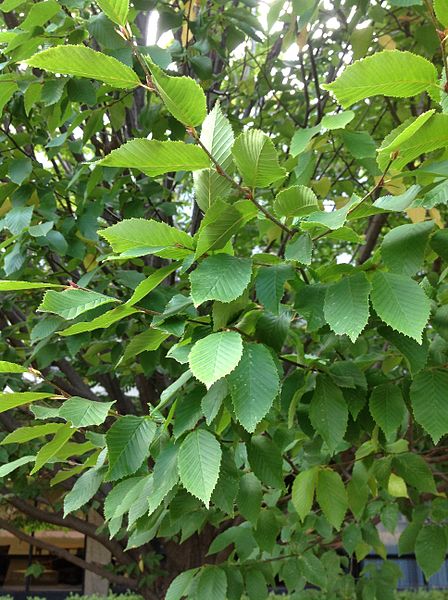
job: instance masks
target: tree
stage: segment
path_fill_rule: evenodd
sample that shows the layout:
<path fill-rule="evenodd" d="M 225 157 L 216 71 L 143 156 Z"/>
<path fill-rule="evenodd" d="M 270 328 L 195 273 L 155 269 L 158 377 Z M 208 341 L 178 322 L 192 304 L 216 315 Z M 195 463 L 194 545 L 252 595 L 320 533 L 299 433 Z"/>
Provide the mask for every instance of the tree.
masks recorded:
<path fill-rule="evenodd" d="M 298 594 L 307 583 L 322 588 L 329 597 L 392 598 L 399 571 L 389 561 L 357 578 L 356 565 L 372 551 L 387 558 L 376 524 L 394 531 L 401 514 L 410 521 L 400 539 L 400 552 L 414 552 L 427 577 L 437 571 L 445 558 L 447 514 L 444 436 L 448 433 L 447 383 L 446 230 L 448 120 L 446 96 L 447 64 L 445 41 L 448 13 L 444 2 L 304 2 L 273 2 L 266 14 L 253 2 L 187 2 L 183 6 L 137 1 L 131 8 L 125 0 L 23 2 L 7 0 L 1 5 L 6 28 L 0 34 L 5 61 L 0 81 L 3 239 L 1 400 L 3 501 L 31 518 L 74 528 L 104 544 L 115 557 L 111 570 L 80 562 L 83 566 L 155 599 L 167 590 L 166 598 L 262 598 L 277 581 Z M 145 44 L 145 11 L 158 9 L 160 30 L 174 33 L 168 50 Z M 100 530 L 82 518 L 92 506 L 105 517 Z M 17 524 L 3 520 L 0 526 L 27 540 Z"/>

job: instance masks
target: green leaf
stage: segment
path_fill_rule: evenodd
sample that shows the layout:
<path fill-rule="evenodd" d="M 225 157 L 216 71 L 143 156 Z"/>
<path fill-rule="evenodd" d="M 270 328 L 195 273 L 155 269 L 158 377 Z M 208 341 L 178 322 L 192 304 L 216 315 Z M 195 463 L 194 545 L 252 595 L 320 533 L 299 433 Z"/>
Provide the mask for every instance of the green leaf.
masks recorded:
<path fill-rule="evenodd" d="M 427 90 L 436 91 L 438 82 L 438 74 L 434 65 L 424 58 L 407 51 L 392 50 L 380 52 L 360 60 L 345 68 L 341 75 L 332 84 L 322 84 L 323 88 L 332 92 L 336 97 L 339 103 L 345 108 L 362 99 L 377 95 L 382 95 L 402 98 L 416 95 Z"/>
<path fill-rule="evenodd" d="M 258 130 L 252 129 L 241 134 L 235 141 L 232 150 L 234 161 L 242 177 L 245 184 L 252 188 L 259 187 L 265 187 L 277 180 L 285 176 L 286 172 L 278 163 L 278 157 L 273 143 L 267 135 Z"/>
<path fill-rule="evenodd" d="M 142 254 L 153 254 L 165 258 L 179 258 L 187 256 L 194 250 L 194 243 L 192 238 L 185 232 L 170 226 L 165 223 L 149 220 L 134 218 L 130 218 L 122 221 L 98 232 L 100 236 L 106 239 L 112 247 L 113 251 L 121 253 L 141 249 L 143 250 Z"/>
<path fill-rule="evenodd" d="M 280 264 L 267 267 L 260 267 L 257 274 L 255 284 L 257 297 L 261 304 L 269 311 L 274 314 L 279 314 L 280 302 L 284 294 L 284 286 L 286 281 L 294 277 L 294 270 L 290 265 Z"/>
<path fill-rule="evenodd" d="M 59 416 L 67 421 L 70 421 L 74 427 L 86 427 L 94 425 L 101 425 L 105 420 L 109 411 L 115 402 L 100 402 L 91 400 L 76 396 L 72 396 L 63 403 L 59 410 Z"/>
<path fill-rule="evenodd" d="M 24 181 L 28 179 L 32 172 L 33 165 L 31 159 L 27 158 L 22 158 L 18 159 L 15 159 L 9 162 L 8 169 L 8 173 L 10 180 L 20 186 Z"/>
<path fill-rule="evenodd" d="M 24 443 L 47 435 L 56 433 L 60 428 L 64 426 L 62 423 L 50 423 L 29 427 L 21 427 L 9 434 L 1 441 L 1 445 L 13 443 Z"/>
<path fill-rule="evenodd" d="M 245 200 L 230 205 L 216 198 L 212 205 L 207 211 L 203 219 L 199 230 L 195 258 L 199 258 L 204 254 L 212 250 L 223 248 L 233 235 L 237 233 L 241 227 L 257 216 L 257 208 L 251 203 Z"/>
<path fill-rule="evenodd" d="M 218 566 L 210 565 L 203 568 L 198 578 L 196 596 L 198 600 L 209 600 L 213 598 L 213 600 L 226 600 L 227 596 L 227 579 L 224 570 Z"/>
<path fill-rule="evenodd" d="M 291 156 L 295 157 L 305 151 L 309 143 L 314 136 L 321 131 L 321 126 L 320 124 L 314 127 L 305 129 L 300 129 L 295 132 L 291 140 L 290 151 Z"/>
<path fill-rule="evenodd" d="M 396 196 L 390 195 L 386 195 L 379 198 L 371 205 L 375 208 L 379 208 L 385 211 L 396 211 L 400 212 L 410 207 L 413 202 L 419 194 L 421 188 L 417 185 L 412 185 L 404 193 Z"/>
<path fill-rule="evenodd" d="M 421 127 L 431 118 L 435 111 L 434 109 L 423 113 L 416 118 L 412 118 L 404 122 L 387 135 L 383 142 L 378 150 L 378 155 L 377 159 L 379 167 L 383 172 L 385 170 L 390 160 L 392 152 L 396 151 L 400 152 L 402 145 L 420 130 Z"/>
<path fill-rule="evenodd" d="M 104 504 L 104 517 L 107 522 L 123 516 L 131 507 L 135 503 L 145 487 L 148 476 L 139 476 L 126 479 L 115 485 L 107 495 Z"/>
<path fill-rule="evenodd" d="M 393 161 L 391 165 L 392 169 L 400 170 L 419 156 L 447 146 L 448 144 L 448 114 L 435 114 L 420 127 L 416 134 L 400 144 L 398 155 Z M 381 164 L 384 164 L 384 155 L 382 155 Z"/>
<path fill-rule="evenodd" d="M 448 229 L 443 229 L 435 232 L 435 234 L 431 237 L 430 244 L 431 248 L 446 262 L 448 262 Z"/>
<path fill-rule="evenodd" d="M 381 255 L 386 266 L 390 271 L 412 276 L 417 272 L 422 265 L 428 240 L 429 235 L 434 227 L 434 223 L 430 220 L 425 222 L 408 224 L 398 226 L 390 230 L 384 237 L 381 247 Z"/>
<path fill-rule="evenodd" d="M 220 103 L 216 103 L 213 109 L 207 116 L 202 125 L 200 140 L 203 145 L 211 154 L 220 166 L 225 172 L 229 172 L 232 165 L 232 155 L 231 151 L 234 141 L 234 137 L 232 128 L 228 119 L 224 116 L 219 104 Z M 231 188 L 231 182 L 217 172 L 214 165 L 210 162 L 209 168 L 200 171 L 196 171 L 193 176 L 196 201 L 199 207 L 205 212 L 219 199 L 224 199 L 230 194 Z"/>
<path fill-rule="evenodd" d="M 93 50 L 83 45 L 62 45 L 42 51 L 23 62 L 29 66 L 38 68 L 55 73 L 95 79 L 117 88 L 133 88 L 141 84 L 136 72 L 115 58 Z"/>
<path fill-rule="evenodd" d="M 204 92 L 198 83 L 189 77 L 172 77 L 167 75 L 147 57 L 145 57 L 148 63 L 152 75 L 152 79 L 162 100 L 169 111 L 175 118 L 186 126 L 193 127 L 200 125 L 204 120 L 206 116 L 206 98 Z"/>
<path fill-rule="evenodd" d="M 310 514 L 313 504 L 318 473 L 318 469 L 314 467 L 305 471 L 301 471 L 296 477 L 293 484 L 291 501 L 301 520 L 304 521 L 306 517 Z"/>
<path fill-rule="evenodd" d="M 22 373 L 29 372 L 27 368 L 15 363 L 7 361 L 0 361 L 0 373 Z"/>
<path fill-rule="evenodd" d="M 348 124 L 355 118 L 355 114 L 352 110 L 348 110 L 331 115 L 325 115 L 322 119 L 320 124 L 324 129 L 332 130 L 344 128 Z"/>
<path fill-rule="evenodd" d="M 9 291 L 19 291 L 32 289 L 55 288 L 63 288 L 67 286 L 64 286 L 59 284 L 45 283 L 38 283 L 22 281 L 6 280 L 0 280 L 0 292 Z"/>
<path fill-rule="evenodd" d="M 415 377 L 410 388 L 410 393 L 412 408 L 416 420 L 429 434 L 436 445 L 444 435 L 448 433 L 448 406 L 446 400 L 446 391 L 448 388 L 448 372 L 441 370 L 428 370 L 419 372 Z"/>
<path fill-rule="evenodd" d="M 408 277 L 392 273 L 378 272 L 373 276 L 371 298 L 373 307 L 377 314 L 384 322 L 395 330 L 414 339 L 421 345 L 423 330 L 428 320 L 430 312 L 430 302 L 422 288 L 413 280 Z"/>
<path fill-rule="evenodd" d="M 104 158 L 94 164 L 110 167 L 133 168 L 137 169 L 149 176 L 153 177 L 173 171 L 192 171 L 206 168 L 210 162 L 203 149 L 197 146 L 179 141 L 164 141 L 136 138 L 124 144 L 111 152 Z"/>
<path fill-rule="evenodd" d="M 149 328 L 141 333 L 133 337 L 126 348 L 122 358 L 122 362 L 125 363 L 129 361 L 129 359 L 134 358 L 143 352 L 157 350 L 165 339 L 169 337 L 168 333 L 158 330 Z"/>
<path fill-rule="evenodd" d="M 101 465 L 104 460 L 105 452 L 102 457 L 98 461 L 99 464 L 94 468 L 88 470 L 79 477 L 75 482 L 73 487 L 65 497 L 64 500 L 64 516 L 79 509 L 91 499 L 98 491 L 103 481 L 105 468 Z"/>
<path fill-rule="evenodd" d="M 147 499 L 147 504 L 149 504 L 149 515 L 153 514 L 170 491 L 177 483 L 179 478 L 178 469 L 178 448 L 171 440 L 163 449 L 158 456 L 155 462 L 153 474 L 153 488 L 152 493 Z"/>
<path fill-rule="evenodd" d="M 318 375 L 315 390 L 310 405 L 309 415 L 311 423 L 318 434 L 322 437 L 332 454 L 333 454 L 338 446 L 342 441 L 346 431 L 348 419 L 348 410 L 346 402 L 339 387 L 337 387 L 327 375 Z"/>
<path fill-rule="evenodd" d="M 37 310 L 41 312 L 48 312 L 56 314 L 67 320 L 73 319 L 87 311 L 91 310 L 105 304 L 113 302 L 118 302 L 117 300 L 108 296 L 91 291 L 78 289 L 67 289 L 61 292 L 47 291 Z"/>
<path fill-rule="evenodd" d="M 156 432 L 156 425 L 147 417 L 139 417 L 131 415 L 125 415 L 117 420 L 108 431 L 106 435 L 106 441 L 108 450 L 109 462 L 109 468 L 106 478 L 107 481 L 113 481 L 135 473 L 138 470 L 149 453 L 149 446 Z"/>
<path fill-rule="evenodd" d="M 339 335 L 347 334 L 353 343 L 358 337 L 367 324 L 369 317 L 369 298 L 371 286 L 366 276 L 363 272 L 358 272 L 347 277 L 343 277 L 337 282 L 328 287 L 326 293 L 324 307 L 324 315 L 327 322 L 335 333 Z"/>
<path fill-rule="evenodd" d="M 38 471 L 51 459 L 55 456 L 72 436 L 76 432 L 68 423 L 60 427 L 51 441 L 43 445 L 36 456 L 35 464 L 30 474 L 33 475 Z"/>
<path fill-rule="evenodd" d="M 241 335 L 236 332 L 229 331 L 216 333 L 209 335 L 195 343 L 189 355 L 189 364 L 194 376 L 209 388 L 216 381 L 227 375 L 234 370 L 240 361 L 243 351 L 243 345 Z"/>
<path fill-rule="evenodd" d="M 302 185 L 296 185 L 283 190 L 278 193 L 274 201 L 274 209 L 277 215 L 281 217 L 302 217 L 308 215 L 319 208 L 317 196 L 315 194 L 312 189 Z"/>
<path fill-rule="evenodd" d="M 247 431 L 251 433 L 255 430 L 256 426 L 269 411 L 279 391 L 280 382 L 276 366 L 269 350 L 262 344 L 249 343 L 245 344 L 241 359 L 238 365 L 227 378 L 230 390 L 236 418 Z"/>
<path fill-rule="evenodd" d="M 127 305 L 121 305 L 117 307 L 90 321 L 77 323 L 70 326 L 66 329 L 58 332 L 58 334 L 64 337 L 78 334 L 80 333 L 93 331 L 97 329 L 104 329 L 121 320 L 137 312 L 137 310 Z"/>
<path fill-rule="evenodd" d="M 243 516 L 246 519 L 255 525 L 260 512 L 263 496 L 263 492 L 261 482 L 253 473 L 249 472 L 243 475 L 240 479 L 237 500 L 237 504 L 239 511 Z"/>
<path fill-rule="evenodd" d="M 421 528 L 416 538 L 415 549 L 415 555 L 418 564 L 423 571 L 427 579 L 439 571 L 445 560 L 447 544 L 444 528 L 437 525 L 426 525 Z"/>
<path fill-rule="evenodd" d="M 0 114 L 2 113 L 5 106 L 11 98 L 15 92 L 19 89 L 17 83 L 13 81 L 11 75 L 7 74 L 7 75 L 0 76 Z"/>
<path fill-rule="evenodd" d="M 124 26 L 127 21 L 127 17 L 129 10 L 129 0 L 97 0 L 97 2 L 103 12 L 115 23 L 119 25 Z"/>
<path fill-rule="evenodd" d="M 428 492 L 436 495 L 437 491 L 432 471 L 423 457 L 415 453 L 406 452 L 393 457 L 393 463 L 394 471 L 410 485 L 416 488 L 419 492 L 424 493 Z"/>
<path fill-rule="evenodd" d="M 312 241 L 311 236 L 307 233 L 296 233 L 287 243 L 285 249 L 285 259 L 291 261 L 296 261 L 302 264 L 309 265 L 312 261 Z"/>
<path fill-rule="evenodd" d="M 252 261 L 249 259 L 238 258 L 227 254 L 221 253 L 204 259 L 194 271 L 190 274 L 191 292 L 195 307 L 208 300 L 217 300 L 223 302 L 230 302 L 241 296 L 249 284 L 251 279 L 252 271 Z"/>
<path fill-rule="evenodd" d="M 350 209 L 354 208 L 357 201 L 348 201 L 347 204 L 341 208 L 330 211 L 316 211 L 308 215 L 307 222 L 319 224 L 329 229 L 336 230 L 342 227 L 346 221 Z"/>
<path fill-rule="evenodd" d="M 203 501 L 208 509 L 211 496 L 218 480 L 222 453 L 220 445 L 214 436 L 209 432 L 202 429 L 197 429 L 189 434 L 182 443 L 179 450 L 178 459 L 178 469 L 181 482 L 188 492 Z"/>
<path fill-rule="evenodd" d="M 51 393 L 27 392 L 16 392 L 6 393 L 2 392 L 0 395 L 0 413 L 4 412 L 13 408 L 20 406 L 43 399 L 51 397 L 55 395 Z"/>
<path fill-rule="evenodd" d="M 209 389 L 201 401 L 201 409 L 206 421 L 207 425 L 210 425 L 217 415 L 221 407 L 222 403 L 228 394 L 228 385 L 226 379 L 223 378 L 214 383 Z"/>
<path fill-rule="evenodd" d="M 395 384 L 382 384 L 374 388 L 369 399 L 369 410 L 376 423 L 381 427 L 387 437 L 391 437 L 396 431 L 401 424 L 406 413 L 406 406 L 404 402 L 400 387 Z"/>
<path fill-rule="evenodd" d="M 344 484 L 339 474 L 332 470 L 324 469 L 319 471 L 317 481 L 316 498 L 327 520 L 339 531 L 340 528 L 348 508 L 348 499 Z"/>
<path fill-rule="evenodd" d="M 35 456 L 27 455 L 15 460 L 0 466 L 0 479 L 8 475 L 15 470 L 21 466 L 30 462 L 34 461 L 36 457 Z"/>
<path fill-rule="evenodd" d="M 405 357 L 409 365 L 410 372 L 414 375 L 423 369 L 426 365 L 428 358 L 428 342 L 425 337 L 422 344 L 417 343 L 416 341 L 406 336 L 399 333 L 388 327 L 382 327 L 378 329 L 378 333 L 382 336 L 398 349 L 401 354 Z"/>
<path fill-rule="evenodd" d="M 184 596 L 188 595 L 193 579 L 199 569 L 195 568 L 184 572 L 179 574 L 171 583 L 166 593 L 165 600 L 181 600 Z"/>
<path fill-rule="evenodd" d="M 283 489 L 284 485 L 283 478 L 283 463 L 282 456 L 279 449 L 271 439 L 261 435 L 253 436 L 247 446 L 247 453 L 250 466 L 255 475 L 265 484 L 272 487 Z"/>
<path fill-rule="evenodd" d="M 448 27 L 448 5 L 446 0 L 433 0 L 433 5 L 435 14 L 438 20 L 443 26 L 446 30 Z"/>
<path fill-rule="evenodd" d="M 180 263 L 174 263 L 163 267 L 159 268 L 145 279 L 139 283 L 131 297 L 126 303 L 125 305 L 131 307 L 135 305 L 160 284 L 165 279 L 176 270 Z"/>

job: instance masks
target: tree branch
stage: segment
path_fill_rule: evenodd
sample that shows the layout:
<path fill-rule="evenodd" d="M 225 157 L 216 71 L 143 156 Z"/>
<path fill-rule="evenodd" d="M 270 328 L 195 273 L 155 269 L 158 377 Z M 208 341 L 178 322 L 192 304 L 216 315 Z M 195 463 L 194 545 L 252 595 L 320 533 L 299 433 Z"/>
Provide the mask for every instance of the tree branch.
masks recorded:
<path fill-rule="evenodd" d="M 107 580 L 118 585 L 126 586 L 132 589 L 138 589 L 138 581 L 127 577 L 115 574 L 104 569 L 96 563 L 86 561 L 72 554 L 67 550 L 60 548 L 41 539 L 27 534 L 13 526 L 10 521 L 0 518 L 0 528 L 10 532 L 19 539 L 33 546 L 46 550 L 52 554 L 69 562 L 76 565 L 82 569 L 90 571 Z"/>

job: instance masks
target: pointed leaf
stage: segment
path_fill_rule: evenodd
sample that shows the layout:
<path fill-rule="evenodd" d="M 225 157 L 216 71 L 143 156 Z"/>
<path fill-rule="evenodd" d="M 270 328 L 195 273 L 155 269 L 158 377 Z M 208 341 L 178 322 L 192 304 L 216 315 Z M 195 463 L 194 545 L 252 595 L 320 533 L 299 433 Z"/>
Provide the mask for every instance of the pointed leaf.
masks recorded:
<path fill-rule="evenodd" d="M 204 259 L 194 271 L 190 274 L 191 290 L 191 295 L 196 307 L 208 300 L 217 300 L 223 302 L 230 302 L 241 296 L 249 284 L 251 279 L 252 271 L 252 261 L 249 259 L 238 258 L 227 254 L 221 253 Z"/>
<path fill-rule="evenodd" d="M 32 475 L 41 469 L 50 459 L 54 457 L 72 436 L 76 431 L 68 423 L 59 428 L 51 441 L 47 443 L 41 448 L 36 456 L 35 464 L 31 472 Z"/>
<path fill-rule="evenodd" d="M 369 404 L 369 409 L 371 414 L 375 421 L 385 433 L 386 437 L 390 437 L 398 428 L 402 422 L 406 412 L 406 408 L 400 388 L 394 384 L 382 384 L 374 388 L 370 397 Z"/>
<path fill-rule="evenodd" d="M 317 432 L 324 440 L 332 454 L 343 439 L 347 427 L 348 417 L 348 411 L 346 402 L 341 391 L 332 381 L 327 375 L 319 375 L 317 379 L 315 390 L 311 401 L 309 415 L 311 423 Z"/>
<path fill-rule="evenodd" d="M 22 443 L 48 435 L 56 433 L 60 428 L 64 426 L 62 423 L 49 423 L 46 424 L 28 427 L 21 427 L 9 434 L 1 441 L 1 445 L 12 443 Z"/>
<path fill-rule="evenodd" d="M 63 403 L 59 410 L 59 416 L 67 421 L 70 421 L 74 427 L 86 427 L 94 425 L 101 425 L 107 417 L 109 411 L 115 402 L 98 402 L 76 396 L 72 396 Z"/>
<path fill-rule="evenodd" d="M 137 312 L 137 309 L 135 309 L 130 306 L 125 305 L 121 305 L 117 307 L 91 320 L 91 321 L 76 323 L 70 326 L 66 329 L 58 332 L 58 334 L 64 337 L 74 335 L 85 332 L 93 331 L 99 329 L 105 329 L 117 322 Z"/>
<path fill-rule="evenodd" d="M 97 0 L 98 4 L 104 13 L 115 23 L 119 25 L 124 26 L 127 21 L 127 17 L 129 9 L 129 0 Z"/>
<path fill-rule="evenodd" d="M 435 444 L 439 442 L 442 437 L 448 433 L 448 405 L 446 399 L 446 392 L 448 388 L 448 372 L 441 370 L 420 371 L 415 377 L 410 388 L 410 394 L 412 407 L 416 421 L 429 433 Z"/>
<path fill-rule="evenodd" d="M 223 248 L 233 235 L 242 227 L 257 215 L 257 209 L 253 204 L 243 200 L 230 205 L 223 201 L 215 199 L 212 205 L 207 211 L 201 223 L 199 231 L 195 258 L 199 258 L 204 254 L 212 250 Z"/>
<path fill-rule="evenodd" d="M 252 433 L 258 424 L 269 411 L 279 391 L 279 379 L 277 369 L 271 354 L 267 348 L 261 344 L 250 343 L 244 345 L 242 357 L 238 365 L 227 378 L 237 419 L 248 432 Z"/>
<path fill-rule="evenodd" d="M 251 468 L 256 476 L 266 485 L 277 488 L 283 488 L 284 484 L 283 479 L 283 460 L 279 448 L 268 438 L 262 435 L 252 436 L 247 448 L 248 459 Z"/>
<path fill-rule="evenodd" d="M 14 392 L 8 393 L 2 392 L 0 395 L 0 413 L 4 412 L 13 408 L 20 406 L 39 400 L 51 397 L 55 395 L 51 393 L 27 392 Z"/>
<path fill-rule="evenodd" d="M 259 187 L 265 187 L 277 180 L 285 176 L 286 172 L 278 163 L 278 157 L 273 143 L 270 138 L 261 131 L 253 129 L 242 133 L 236 140 L 233 146 L 232 151 L 234 161 L 239 171 L 243 178 L 245 184 L 252 188 Z"/>
<path fill-rule="evenodd" d="M 408 277 L 392 273 L 378 272 L 373 276 L 371 298 L 373 307 L 380 318 L 388 325 L 397 331 L 415 339 L 420 345 L 422 340 L 422 332 L 429 318 L 430 310 L 430 302 L 422 288 L 413 280 Z"/>
<path fill-rule="evenodd" d="M 50 312 L 58 315 L 65 319 L 70 320 L 75 318 L 81 314 L 107 303 L 118 302 L 116 299 L 96 292 L 78 289 L 67 289 L 62 292 L 56 292 L 51 290 L 47 292 L 38 308 L 39 312 Z"/>
<path fill-rule="evenodd" d="M 153 514 L 168 493 L 177 483 L 179 478 L 178 469 L 178 448 L 173 442 L 169 442 L 163 449 L 158 456 L 155 462 L 153 474 L 153 491 L 150 497 L 146 498 L 149 505 L 149 515 Z"/>
<path fill-rule="evenodd" d="M 115 58 L 93 50 L 83 45 L 62 45 L 45 50 L 24 61 L 29 66 L 39 68 L 50 72 L 87 78 L 96 79 L 117 88 L 133 88 L 141 84 L 136 72 Z"/>
<path fill-rule="evenodd" d="M 199 576 L 198 581 L 196 595 L 198 600 L 226 600 L 227 596 L 227 579 L 224 570 L 217 566 L 211 565 L 203 568 Z"/>
<path fill-rule="evenodd" d="M 154 177 L 172 171 L 192 171 L 205 168 L 209 165 L 209 160 L 203 149 L 197 146 L 179 141 L 164 141 L 136 138 L 124 144 L 111 152 L 104 158 L 94 164 L 111 167 L 132 168 L 138 169 L 149 176 Z"/>
<path fill-rule="evenodd" d="M 147 59 L 152 76 L 152 79 L 162 100 L 169 111 L 177 120 L 187 126 L 194 127 L 200 125 L 204 120 L 206 116 L 206 98 L 204 92 L 197 82 L 193 79 L 189 77 L 172 77 L 167 75 L 156 65 L 152 61 Z"/>
<path fill-rule="evenodd" d="M 341 75 L 332 84 L 323 84 L 323 88 L 334 93 L 339 103 L 345 108 L 362 99 L 381 94 L 386 96 L 399 97 L 406 97 L 416 95 L 431 88 L 435 92 L 437 88 L 438 76 L 435 66 L 427 60 L 410 52 L 393 50 L 380 52 L 360 60 L 345 68 Z"/>
<path fill-rule="evenodd" d="M 126 303 L 126 306 L 134 306 L 161 283 L 167 277 L 176 270 L 180 263 L 175 263 L 159 268 L 145 279 L 139 283 L 131 297 Z"/>
<path fill-rule="evenodd" d="M 108 431 L 106 435 L 106 440 L 109 458 L 109 468 L 106 479 L 108 481 L 113 481 L 134 473 L 138 470 L 149 453 L 149 447 L 156 431 L 156 426 L 149 418 L 130 415 L 125 415 L 117 420 Z"/>
<path fill-rule="evenodd" d="M 18 468 L 23 465 L 34 461 L 36 457 L 35 456 L 27 455 L 15 460 L 0 466 L 0 478 L 5 477 Z"/>
<path fill-rule="evenodd" d="M 348 499 L 344 484 L 339 474 L 331 470 L 326 469 L 319 471 L 316 492 L 317 500 L 326 518 L 335 528 L 339 530 L 343 521 L 345 515 L 348 508 Z"/>
<path fill-rule="evenodd" d="M 100 464 L 96 467 L 88 470 L 80 476 L 64 499 L 64 516 L 79 509 L 91 499 L 96 493 L 103 482 L 105 469 L 102 465 L 102 461 L 99 461 Z"/>
<path fill-rule="evenodd" d="M 222 453 L 220 445 L 214 436 L 209 432 L 202 429 L 197 429 L 189 434 L 182 443 L 179 450 L 178 459 L 178 467 L 180 479 L 184 487 L 193 495 L 200 499 L 208 508 L 211 496 L 218 480 Z"/>
<path fill-rule="evenodd" d="M 436 525 L 425 525 L 419 532 L 416 538 L 415 549 L 415 554 L 418 564 L 423 571 L 427 580 L 438 571 L 444 563 L 447 546 L 446 536 L 443 527 Z"/>
<path fill-rule="evenodd" d="M 324 314 L 327 322 L 335 333 L 339 335 L 347 334 L 354 343 L 367 324 L 369 316 L 369 298 L 371 286 L 366 276 L 363 272 L 359 272 L 343 278 L 328 287 L 326 293 L 324 307 Z"/>
<path fill-rule="evenodd" d="M 231 151 L 234 141 L 233 131 L 229 121 L 223 114 L 218 102 L 214 108 L 207 116 L 202 125 L 200 141 L 211 154 L 223 170 L 227 173 L 230 169 L 232 164 L 232 155 Z M 217 172 L 214 165 L 210 161 L 210 168 L 195 172 L 193 176 L 197 204 L 204 212 L 219 199 L 224 199 L 230 194 L 231 188 L 231 183 L 224 177 Z"/>
<path fill-rule="evenodd" d="M 192 238 L 186 233 L 182 231 L 163 223 L 152 220 L 148 220 L 135 218 L 131 218 L 122 221 L 98 232 L 100 236 L 106 239 L 112 247 L 114 252 L 123 252 L 137 250 L 140 248 L 145 250 L 144 254 L 153 254 L 166 258 L 174 258 L 186 256 L 194 250 L 194 243 Z"/>
<path fill-rule="evenodd" d="M 291 265 L 280 264 L 267 267 L 260 267 L 258 271 L 255 283 L 257 297 L 261 304 L 270 312 L 274 314 L 279 314 L 280 303 L 284 293 L 284 286 L 287 280 L 292 279 L 295 273 Z"/>
<path fill-rule="evenodd" d="M 313 468 L 305 471 L 301 471 L 295 478 L 292 489 L 292 503 L 302 521 L 310 514 L 313 505 L 318 473 L 317 468 Z"/>
<path fill-rule="evenodd" d="M 22 281 L 6 280 L 0 280 L 0 292 L 7 291 L 19 291 L 31 289 L 56 288 L 64 288 L 65 286 L 58 284 L 47 283 L 33 282 Z"/>
<path fill-rule="evenodd" d="M 433 221 L 425 221 L 427 222 L 405 224 L 393 228 L 386 234 L 381 245 L 381 255 L 385 264 L 389 271 L 412 276 L 418 271 L 423 263 L 424 257 L 429 235 L 434 227 Z"/>
<path fill-rule="evenodd" d="M 315 194 L 312 189 L 302 185 L 290 187 L 279 192 L 276 197 L 274 203 L 274 209 L 277 215 L 281 217 L 300 217 L 308 215 L 319 208 L 317 196 Z"/>
<path fill-rule="evenodd" d="M 29 372 L 27 368 L 15 363 L 7 361 L 0 361 L 0 373 L 22 373 Z"/>
<path fill-rule="evenodd" d="M 209 388 L 216 381 L 229 374 L 238 364 L 241 358 L 243 350 L 242 338 L 238 332 L 221 332 L 209 335 L 195 343 L 189 355 L 189 364 L 194 376 Z"/>

